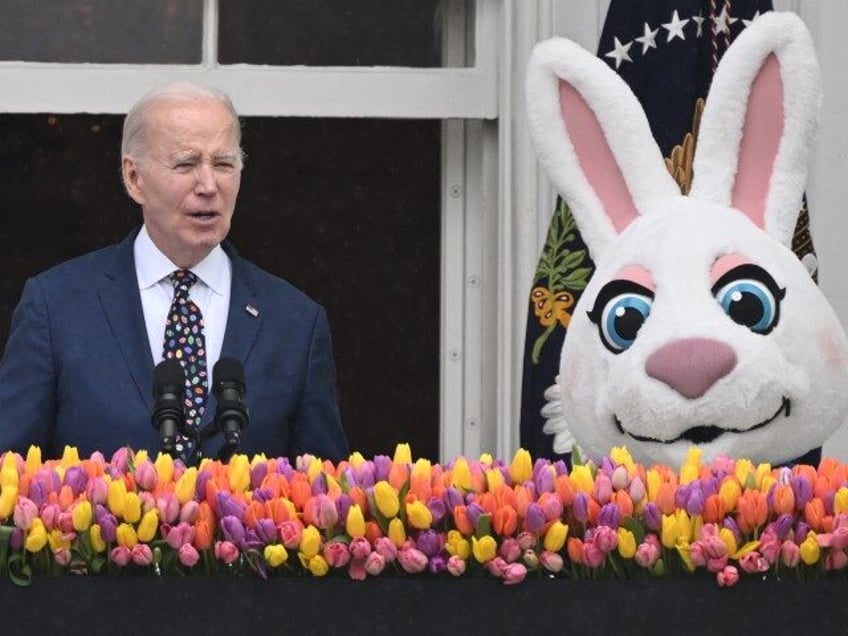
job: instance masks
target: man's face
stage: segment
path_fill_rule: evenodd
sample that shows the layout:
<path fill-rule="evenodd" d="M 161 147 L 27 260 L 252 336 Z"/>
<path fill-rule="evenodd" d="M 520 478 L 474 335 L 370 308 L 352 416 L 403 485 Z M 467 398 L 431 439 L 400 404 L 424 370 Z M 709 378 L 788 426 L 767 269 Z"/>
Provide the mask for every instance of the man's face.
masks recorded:
<path fill-rule="evenodd" d="M 195 265 L 228 235 L 240 184 L 241 164 L 234 119 L 226 106 L 214 100 L 194 100 L 190 101 L 163 101 L 152 106 L 148 119 L 143 157 L 124 156 L 122 162 L 124 180 L 130 196 L 142 207 L 143 217 L 148 232 L 155 245 L 179 267 L 187 268 Z"/>

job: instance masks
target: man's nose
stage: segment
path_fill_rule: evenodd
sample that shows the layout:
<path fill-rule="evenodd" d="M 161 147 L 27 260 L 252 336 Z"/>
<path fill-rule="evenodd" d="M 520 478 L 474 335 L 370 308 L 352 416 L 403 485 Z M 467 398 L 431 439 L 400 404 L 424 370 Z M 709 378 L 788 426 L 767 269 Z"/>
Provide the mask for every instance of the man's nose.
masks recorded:
<path fill-rule="evenodd" d="M 195 192 L 200 195 L 208 195 L 217 193 L 217 180 L 213 166 L 202 161 L 197 167 L 196 174 L 197 184 L 196 182 Z"/>

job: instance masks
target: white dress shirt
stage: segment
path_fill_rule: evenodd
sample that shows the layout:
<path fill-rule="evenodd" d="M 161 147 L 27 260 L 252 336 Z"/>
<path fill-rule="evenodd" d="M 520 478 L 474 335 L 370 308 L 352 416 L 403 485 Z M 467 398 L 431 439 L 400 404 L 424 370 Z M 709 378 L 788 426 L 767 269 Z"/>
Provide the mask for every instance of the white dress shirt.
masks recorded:
<path fill-rule="evenodd" d="M 179 268 L 155 246 L 143 225 L 134 243 L 134 258 L 145 323 L 153 361 L 155 365 L 163 360 L 164 335 L 168 312 L 173 301 L 174 287 L 168 277 L 171 273 Z M 189 295 L 203 314 L 207 365 L 211 386 L 212 370 L 220 355 L 226 328 L 230 298 L 232 271 L 230 260 L 219 244 L 203 260 L 191 269 L 199 280 L 190 288 Z"/>

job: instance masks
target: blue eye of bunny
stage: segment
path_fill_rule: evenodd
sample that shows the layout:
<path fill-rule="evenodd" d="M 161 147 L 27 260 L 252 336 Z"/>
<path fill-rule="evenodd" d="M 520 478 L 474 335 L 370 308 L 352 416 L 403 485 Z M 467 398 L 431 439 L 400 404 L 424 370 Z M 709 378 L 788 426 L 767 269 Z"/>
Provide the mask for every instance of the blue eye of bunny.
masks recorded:
<path fill-rule="evenodd" d="M 590 320 L 598 326 L 601 341 L 607 349 L 616 354 L 623 352 L 632 346 L 640 329 L 650 314 L 653 298 L 653 292 L 646 288 L 631 281 L 623 280 L 614 280 L 604 286 L 599 293 L 593 308 L 588 314 Z"/>
<path fill-rule="evenodd" d="M 780 315 L 780 305 L 785 295 L 785 289 L 781 289 L 768 272 L 756 265 L 746 264 L 734 268 L 722 276 L 712 288 L 713 295 L 726 314 L 736 323 L 746 327 L 755 333 L 765 335 L 772 331 L 778 323 Z"/>

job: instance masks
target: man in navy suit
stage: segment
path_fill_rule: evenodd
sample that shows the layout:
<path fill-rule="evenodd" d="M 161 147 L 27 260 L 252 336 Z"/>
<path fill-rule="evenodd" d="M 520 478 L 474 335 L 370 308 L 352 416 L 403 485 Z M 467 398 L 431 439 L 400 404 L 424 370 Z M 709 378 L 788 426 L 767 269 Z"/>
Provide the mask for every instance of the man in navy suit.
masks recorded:
<path fill-rule="evenodd" d="M 346 456 L 348 449 L 338 410 L 331 338 L 325 310 L 291 285 L 246 261 L 226 241 L 239 189 L 243 161 L 239 120 L 228 97 L 219 91 L 191 84 L 177 84 L 156 89 L 141 99 L 125 118 L 122 145 L 122 176 L 127 192 L 142 208 L 143 225 L 120 243 L 66 262 L 28 280 L 13 318 L 8 342 L 0 366 L 0 449 L 24 453 L 31 444 L 39 445 L 46 458 L 60 456 L 65 445 L 76 446 L 84 456 L 98 449 L 108 456 L 121 446 L 158 451 L 161 435 L 152 423 L 154 368 L 163 358 L 163 342 L 175 288 L 169 277 L 176 270 L 191 271 L 190 300 L 202 314 L 205 362 L 210 377 L 217 359 L 235 357 L 244 367 L 249 424 L 242 432 L 239 452 L 292 457 L 305 452 L 336 461 Z M 197 432 L 213 424 L 217 404 L 209 377 L 204 377 Z M 204 456 L 214 456 L 222 444 L 222 435 L 200 441 Z"/>

